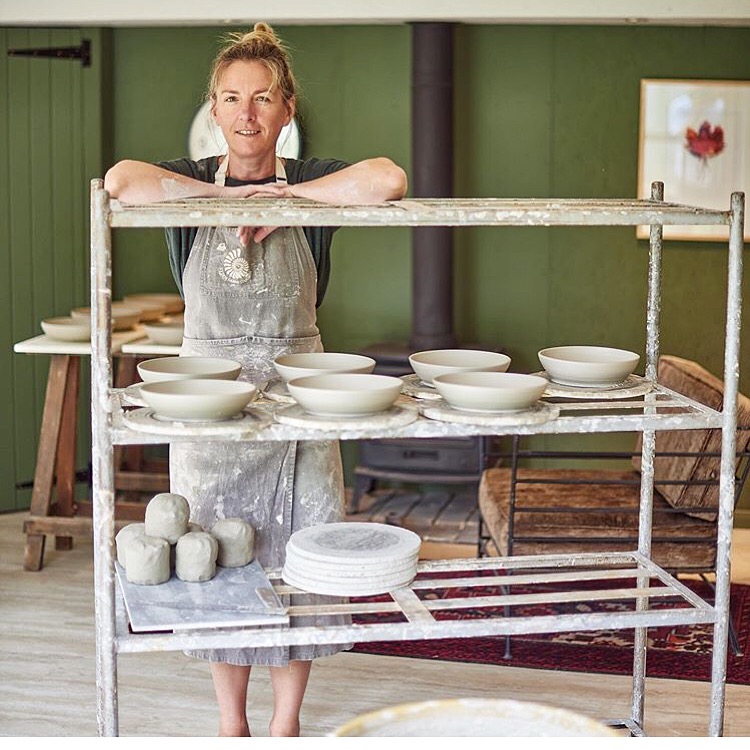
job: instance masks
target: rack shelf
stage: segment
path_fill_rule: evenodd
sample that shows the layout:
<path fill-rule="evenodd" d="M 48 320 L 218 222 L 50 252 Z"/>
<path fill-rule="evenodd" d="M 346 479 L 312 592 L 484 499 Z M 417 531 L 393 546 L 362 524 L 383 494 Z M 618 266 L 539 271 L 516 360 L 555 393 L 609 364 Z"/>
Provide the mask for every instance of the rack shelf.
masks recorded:
<path fill-rule="evenodd" d="M 95 332 L 92 380 L 95 578 L 96 593 L 98 714 L 100 734 L 117 735 L 117 654 L 156 650 L 399 640 L 581 630 L 605 627 L 635 630 L 631 716 L 609 722 L 643 735 L 646 644 L 646 629 L 654 625 L 713 624 L 714 640 L 709 735 L 722 733 L 728 625 L 730 547 L 734 493 L 734 458 L 739 361 L 740 293 L 745 195 L 735 192 L 727 212 L 662 202 L 663 185 L 654 183 L 651 200 L 523 199 L 414 199 L 373 206 L 332 206 L 300 200 L 255 199 L 239 201 L 200 199 L 127 206 L 110 200 L 100 180 L 92 181 L 92 328 Z M 168 427 L 160 435 L 133 430 L 125 414 L 121 391 L 113 390 L 110 353 L 111 229 L 117 227 L 252 225 L 273 226 L 631 226 L 650 225 L 645 378 L 655 385 L 652 391 L 641 397 L 596 401 L 554 400 L 560 415 L 544 424 L 505 424 L 501 427 L 440 422 L 420 415 L 411 424 L 393 429 L 342 429 L 318 431 L 274 423 L 280 405 L 262 401 L 250 407 L 262 424 L 221 435 L 226 440 L 342 439 L 641 431 L 643 436 L 641 501 L 638 550 L 629 552 L 501 558 L 423 563 L 413 584 L 382 598 L 307 609 L 293 605 L 290 609 L 292 627 L 218 629 L 204 632 L 134 634 L 129 631 L 121 598 L 116 595 L 112 542 L 114 534 L 113 445 L 196 440 Z M 658 363 L 662 226 L 667 225 L 729 225 L 728 270 L 723 409 L 715 411 L 656 384 Z M 650 560 L 655 440 L 657 430 L 719 428 L 723 429 L 715 602 L 707 604 Z M 531 602 L 573 603 L 580 601 L 629 603 L 626 611 L 528 616 L 513 610 Z M 346 614 L 367 620 L 350 625 L 294 626 L 295 618 L 311 614 L 324 616 Z M 280 580 L 279 571 L 268 571 L 279 594 L 296 593 Z M 470 608 L 476 616 L 469 619 L 451 619 L 450 613 Z"/>

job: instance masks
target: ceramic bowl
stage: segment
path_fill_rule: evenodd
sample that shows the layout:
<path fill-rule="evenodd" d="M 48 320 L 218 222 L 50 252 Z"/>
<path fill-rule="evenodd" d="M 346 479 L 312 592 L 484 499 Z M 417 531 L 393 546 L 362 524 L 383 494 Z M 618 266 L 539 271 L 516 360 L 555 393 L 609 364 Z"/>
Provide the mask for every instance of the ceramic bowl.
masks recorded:
<path fill-rule="evenodd" d="M 158 416 L 183 421 L 215 421 L 229 419 L 242 411 L 245 406 L 257 396 L 257 388 L 251 384 L 241 381 L 192 379 L 194 380 L 177 380 L 146 383 L 140 387 L 141 398 Z"/>
<path fill-rule="evenodd" d="M 165 307 L 167 314 L 174 314 L 181 313 L 184 309 L 184 302 L 178 293 L 142 293 L 127 295 L 123 297 L 124 302 L 129 303 L 129 302 L 155 304 Z"/>
<path fill-rule="evenodd" d="M 228 380 L 236 380 L 241 370 L 241 364 L 232 360 L 219 358 L 192 356 L 184 357 L 164 357 L 147 360 L 138 364 L 137 369 L 142 380 L 147 383 L 168 381 L 195 379 Z"/>
<path fill-rule="evenodd" d="M 344 353 L 323 352 L 319 353 L 301 353 L 278 356 L 274 361 L 274 367 L 283 380 L 287 382 L 294 379 L 330 373 L 371 373 L 376 363 L 374 359 L 361 355 Z"/>
<path fill-rule="evenodd" d="M 143 327 L 149 339 L 155 344 L 178 346 L 182 344 L 184 329 L 183 321 L 164 321 L 160 322 L 144 323 Z"/>
<path fill-rule="evenodd" d="M 113 302 L 111 306 L 112 330 L 117 331 L 126 330 L 132 328 L 137 325 L 141 318 L 141 312 L 139 308 L 126 305 L 120 302 Z M 90 321 L 91 311 L 90 307 L 81 307 L 71 310 L 71 317 L 79 319 L 85 319 Z"/>
<path fill-rule="evenodd" d="M 565 385 L 579 386 L 605 386 L 622 382 L 635 370 L 640 358 L 638 354 L 627 350 L 596 346 L 561 346 L 543 349 L 538 354 L 540 363 L 553 382 Z"/>
<path fill-rule="evenodd" d="M 516 411 L 530 408 L 540 399 L 549 382 L 541 376 L 502 372 L 462 372 L 437 376 L 434 380 L 435 387 L 446 402 L 456 409 L 464 411 L 489 412 Z"/>
<path fill-rule="evenodd" d="M 418 352 L 410 355 L 409 361 L 414 371 L 425 384 L 432 385 L 435 377 L 442 375 L 460 372 L 493 371 L 498 372 L 506 372 L 512 359 L 504 354 L 489 351 L 454 349 L 444 349 Z"/>
<path fill-rule="evenodd" d="M 398 377 L 359 373 L 336 373 L 319 375 L 296 379 L 288 382 L 287 386 L 292 397 L 308 412 L 316 416 L 331 417 L 357 417 L 375 414 L 389 409 L 400 394 L 403 383 Z"/>
<path fill-rule="evenodd" d="M 55 317 L 42 320 L 40 324 L 45 334 L 51 338 L 58 340 L 75 342 L 78 341 L 86 341 L 90 340 L 91 332 L 89 321 L 82 319 L 78 319 L 71 317 Z"/>

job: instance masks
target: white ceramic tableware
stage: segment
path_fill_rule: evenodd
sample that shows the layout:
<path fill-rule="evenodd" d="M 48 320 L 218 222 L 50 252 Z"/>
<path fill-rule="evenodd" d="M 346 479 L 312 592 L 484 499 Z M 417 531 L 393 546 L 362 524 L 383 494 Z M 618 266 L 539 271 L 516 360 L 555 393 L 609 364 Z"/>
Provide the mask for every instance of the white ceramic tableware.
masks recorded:
<path fill-rule="evenodd" d="M 397 377 L 359 373 L 339 373 L 318 375 L 289 381 L 287 386 L 292 397 L 309 413 L 317 416 L 334 417 L 352 417 L 365 416 L 385 411 L 391 407 L 400 393 L 403 382 Z"/>
<path fill-rule="evenodd" d="M 165 321 L 148 323 L 144 323 L 143 327 L 149 339 L 155 344 L 179 346 L 182 342 L 184 331 L 184 325 L 182 320 L 178 321 Z"/>
<path fill-rule="evenodd" d="M 40 324 L 45 334 L 51 338 L 58 340 L 75 342 L 80 341 L 86 341 L 90 340 L 91 332 L 89 320 L 79 319 L 71 317 L 55 317 L 42 320 Z"/>
<path fill-rule="evenodd" d="M 140 389 L 142 399 L 159 416 L 182 421 L 215 421 L 229 419 L 239 413 L 252 400 L 257 396 L 257 389 L 251 384 L 242 381 L 193 379 L 145 383 Z"/>
<path fill-rule="evenodd" d="M 229 359 L 195 356 L 188 356 L 184 357 L 164 357 L 147 360 L 138 364 L 137 369 L 142 380 L 148 383 L 152 382 L 199 379 L 236 380 L 241 370 L 241 364 Z"/>
<path fill-rule="evenodd" d="M 502 372 L 463 372 L 437 376 L 434 380 L 435 388 L 449 405 L 456 409 L 464 411 L 489 412 L 516 411 L 530 408 L 540 399 L 549 382 L 541 376 Z"/>
<path fill-rule="evenodd" d="M 181 313 L 184 309 L 184 302 L 178 293 L 141 293 L 126 295 L 122 299 L 127 303 L 131 302 L 140 303 L 151 303 L 166 307 L 166 314 L 172 314 Z"/>
<path fill-rule="evenodd" d="M 442 375 L 460 372 L 470 372 L 485 371 L 506 372 L 512 359 L 504 354 L 496 352 L 477 350 L 451 349 L 420 351 L 409 356 L 409 361 L 414 371 L 424 383 L 432 385 L 435 377 Z"/>
<path fill-rule="evenodd" d="M 282 379 L 287 382 L 298 378 L 330 373 L 371 373 L 376 364 L 375 360 L 366 356 L 346 353 L 324 352 L 317 353 L 300 353 L 283 355 L 278 357 L 274 360 L 274 367 Z"/>
<path fill-rule="evenodd" d="M 141 318 L 141 312 L 139 308 L 126 305 L 120 302 L 113 302 L 111 308 L 112 330 L 117 331 L 126 330 L 132 328 L 137 325 Z M 71 317 L 79 319 L 85 319 L 90 321 L 91 311 L 90 307 L 80 307 L 71 310 Z"/>
<path fill-rule="evenodd" d="M 539 361 L 553 382 L 565 385 L 580 386 L 605 386 L 622 382 L 635 370 L 640 358 L 638 354 L 631 351 L 599 346 L 560 346 L 542 349 L 538 354 Z"/>

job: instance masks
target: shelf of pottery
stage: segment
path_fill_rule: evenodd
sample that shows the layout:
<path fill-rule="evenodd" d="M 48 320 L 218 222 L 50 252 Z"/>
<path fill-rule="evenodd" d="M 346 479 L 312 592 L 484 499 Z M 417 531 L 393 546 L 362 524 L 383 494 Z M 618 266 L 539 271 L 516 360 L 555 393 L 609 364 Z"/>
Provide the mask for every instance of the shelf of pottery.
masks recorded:
<path fill-rule="evenodd" d="M 606 721 L 643 735 L 646 627 L 705 623 L 714 627 L 713 679 L 708 732 L 722 733 L 729 588 L 729 543 L 732 526 L 744 194 L 734 194 L 726 212 L 664 203 L 662 185 L 655 183 L 651 200 L 412 199 L 372 206 L 339 207 L 300 200 L 225 201 L 200 199 L 127 206 L 111 201 L 98 180 L 92 182 L 92 276 L 93 414 L 97 631 L 100 733 L 117 734 L 117 653 L 198 648 L 314 644 L 477 636 L 615 628 L 635 629 L 632 715 Z M 410 540 L 392 540 L 407 546 L 401 558 L 391 560 L 388 593 L 373 600 L 355 594 L 372 591 L 373 562 L 351 560 L 344 576 L 331 572 L 345 563 L 340 549 L 312 554 L 303 544 L 288 551 L 289 570 L 263 570 L 271 584 L 276 618 L 279 600 L 314 589 L 316 574 L 325 592 L 352 596 L 310 606 L 290 604 L 274 626 L 241 625 L 226 628 L 210 621 L 136 633 L 115 576 L 112 459 L 114 445 L 210 440 L 267 441 L 642 431 L 643 433 L 641 508 L 638 551 L 628 552 L 417 562 Z M 123 390 L 113 389 L 110 350 L 110 232 L 115 227 L 222 226 L 625 226 L 650 225 L 647 326 L 644 363 L 637 354 L 598 347 L 555 347 L 541 352 L 539 373 L 517 373 L 506 356 L 484 352 L 427 352 L 412 356 L 413 375 L 399 379 L 373 375 L 367 358 L 335 353 L 278 357 L 271 381 L 252 385 L 239 381 L 230 361 L 169 358 L 141 364 L 142 384 Z M 724 409 L 719 413 L 667 389 L 657 383 L 662 238 L 662 225 L 729 225 Z M 649 559 L 656 430 L 723 428 L 716 602 L 703 601 Z M 631 608 L 531 616 L 513 609 L 546 598 L 539 591 L 552 589 L 547 601 L 629 601 Z M 481 615 L 465 620 L 454 616 L 469 607 Z M 294 622 L 314 614 L 316 626 Z"/>

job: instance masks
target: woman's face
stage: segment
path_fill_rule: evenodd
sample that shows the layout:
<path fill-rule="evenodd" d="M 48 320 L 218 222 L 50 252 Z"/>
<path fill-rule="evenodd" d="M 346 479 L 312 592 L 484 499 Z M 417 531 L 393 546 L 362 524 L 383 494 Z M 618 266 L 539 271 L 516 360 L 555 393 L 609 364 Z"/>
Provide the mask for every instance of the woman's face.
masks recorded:
<path fill-rule="evenodd" d="M 220 78 L 212 111 L 216 122 L 220 127 L 233 156 L 254 160 L 274 157 L 277 140 L 282 127 L 290 122 L 293 112 L 277 90 L 271 90 L 272 73 L 263 63 L 256 61 L 236 61 L 227 66 Z"/>

